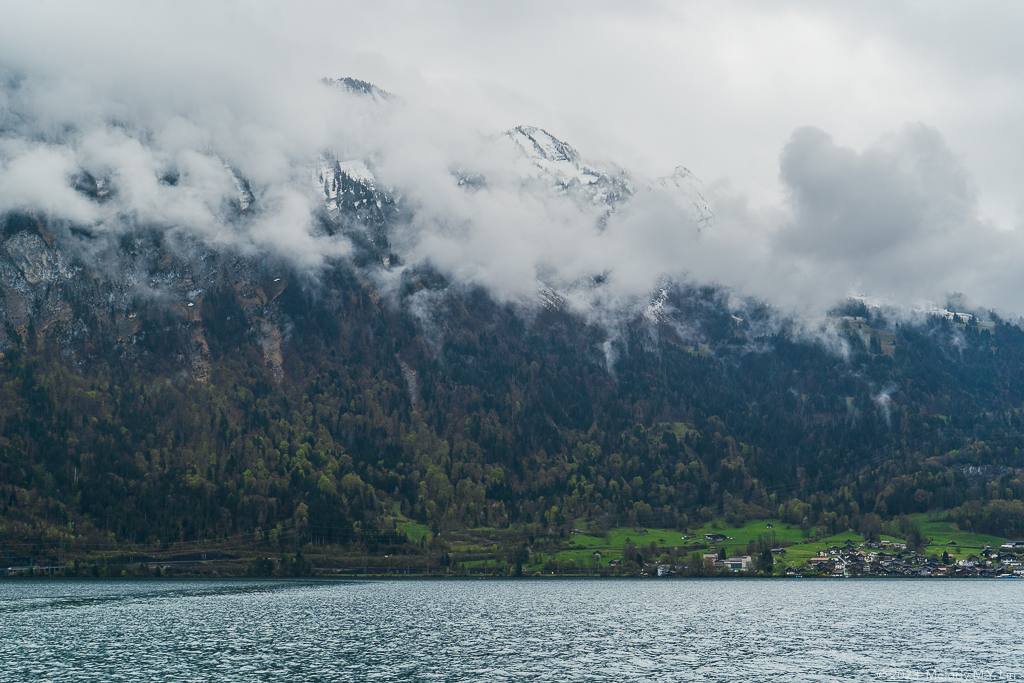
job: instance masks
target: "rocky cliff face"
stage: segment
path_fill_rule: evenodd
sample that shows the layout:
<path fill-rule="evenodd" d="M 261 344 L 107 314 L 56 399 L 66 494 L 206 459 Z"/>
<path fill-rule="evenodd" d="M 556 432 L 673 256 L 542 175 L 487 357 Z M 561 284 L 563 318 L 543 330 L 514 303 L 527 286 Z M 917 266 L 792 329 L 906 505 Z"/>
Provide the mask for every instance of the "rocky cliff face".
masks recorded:
<path fill-rule="evenodd" d="M 284 263 L 268 255 L 248 256 L 220 252 L 195 240 L 149 230 L 113 236 L 91 235 L 67 226 L 50 224 L 45 217 L 18 214 L 6 217 L 0 254 L 0 314 L 4 321 L 0 344 L 5 349 L 11 346 L 49 344 L 56 346 L 65 360 L 72 365 L 119 357 L 138 361 L 155 354 L 175 359 L 180 370 L 201 382 L 208 378 L 210 359 L 202 323 L 208 292 L 227 288 L 236 294 L 247 319 L 245 328 L 258 336 L 266 354 L 266 362 L 279 374 L 281 365 L 279 314 L 275 301 L 294 274 Z"/>
<path fill-rule="evenodd" d="M 355 246 L 357 253 L 357 262 L 364 266 L 370 260 L 378 261 L 389 267 L 396 256 L 391 250 L 389 228 L 402 218 L 402 213 L 398 205 L 386 188 L 380 186 L 373 174 L 363 161 L 356 160 L 342 161 L 331 155 L 323 154 L 318 159 L 312 175 L 314 185 L 321 194 L 323 212 L 322 224 L 329 233 L 342 232 Z"/>

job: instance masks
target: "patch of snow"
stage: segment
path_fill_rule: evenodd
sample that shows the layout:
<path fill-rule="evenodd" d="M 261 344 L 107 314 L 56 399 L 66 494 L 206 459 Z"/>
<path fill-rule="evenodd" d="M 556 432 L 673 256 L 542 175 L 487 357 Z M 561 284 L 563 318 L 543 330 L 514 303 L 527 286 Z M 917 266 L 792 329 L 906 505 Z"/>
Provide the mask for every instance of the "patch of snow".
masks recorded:
<path fill-rule="evenodd" d="M 337 163 L 332 160 L 328 160 L 324 155 L 320 155 L 317 159 L 313 172 L 313 183 L 318 187 L 322 194 L 324 200 L 329 201 L 336 199 L 338 194 L 339 184 L 337 181 L 336 173 Z"/>
<path fill-rule="evenodd" d="M 538 289 L 537 300 L 541 305 L 550 310 L 560 310 L 564 305 L 565 299 L 554 290 L 538 281 Z"/>
<path fill-rule="evenodd" d="M 357 160 L 339 161 L 326 155 L 322 154 L 317 157 L 312 173 L 312 183 L 319 191 L 324 201 L 331 205 L 337 205 L 341 200 L 345 178 L 365 186 L 374 192 L 375 177 L 364 162 Z M 366 199 L 355 201 L 355 204 L 366 204 Z M 378 208 L 382 204 L 378 200 Z"/>
<path fill-rule="evenodd" d="M 359 160 L 352 160 L 338 163 L 339 170 L 347 175 L 351 178 L 371 187 L 375 180 L 374 176 L 365 163 Z"/>
<path fill-rule="evenodd" d="M 229 172 L 236 191 L 236 197 L 238 202 L 239 210 L 244 212 L 250 207 L 254 199 L 246 184 L 231 167 L 226 164 L 224 166 Z"/>
<path fill-rule="evenodd" d="M 661 288 L 658 294 L 645 309 L 643 313 L 644 317 L 653 322 L 657 322 L 663 318 L 664 314 L 664 306 L 668 296 L 666 289 Z"/>

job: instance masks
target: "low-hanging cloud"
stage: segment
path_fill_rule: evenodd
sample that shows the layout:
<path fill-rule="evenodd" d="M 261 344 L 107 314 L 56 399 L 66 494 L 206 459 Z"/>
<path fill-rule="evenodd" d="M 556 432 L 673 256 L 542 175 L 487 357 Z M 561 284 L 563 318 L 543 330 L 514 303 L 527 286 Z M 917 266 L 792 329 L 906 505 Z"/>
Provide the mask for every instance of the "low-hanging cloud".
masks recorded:
<path fill-rule="evenodd" d="M 812 127 L 798 128 L 780 152 L 780 178 L 789 198 L 784 205 L 753 209 L 724 183 L 703 189 L 717 217 L 709 226 L 695 220 L 663 184 L 634 176 L 634 194 L 601 221 L 599 207 L 581 206 L 549 188 L 525 185 L 513 158 L 488 150 L 458 158 L 461 166 L 475 167 L 489 181 L 484 188 L 466 193 L 441 172 L 432 177 L 444 187 L 407 180 L 420 212 L 404 245 L 409 263 L 427 261 L 462 280 L 486 286 L 502 298 L 529 299 L 539 282 L 555 289 L 574 307 L 592 312 L 639 311 L 667 279 L 723 285 L 742 295 L 760 298 L 787 312 L 815 317 L 849 296 L 861 296 L 905 307 L 944 306 L 956 292 L 967 292 L 977 305 L 1011 313 L 1022 311 L 1017 260 L 1022 252 L 1020 237 L 1014 231 L 1001 231 L 979 216 L 978 192 L 968 170 L 937 129 L 916 122 L 882 136 L 861 152 L 837 143 L 828 133 Z"/>
<path fill-rule="evenodd" d="M 1012 311 L 1024 310 L 1017 265 L 1022 246 L 1016 233 L 999 231 L 979 217 L 977 191 L 964 164 L 934 128 L 914 123 L 857 152 L 815 128 L 797 129 L 780 153 L 780 179 L 790 198 L 778 206 L 753 209 L 723 181 L 700 190 L 716 220 L 695 219 L 691 197 L 670 182 L 631 175 L 609 162 L 591 164 L 629 187 L 629 197 L 610 203 L 574 185 L 550 181 L 510 138 L 497 131 L 481 131 L 425 98 L 374 98 L 310 80 L 298 80 L 266 63 L 261 78 L 243 77 L 237 64 L 214 66 L 193 89 L 182 89 L 179 79 L 126 77 L 127 87 L 108 74 L 94 80 L 81 71 L 70 77 L 44 61 L 2 69 L 0 95 L 0 213 L 29 210 L 107 233 L 144 226 L 188 233 L 217 247 L 242 251 L 271 250 L 311 269 L 352 249 L 345 237 L 325 233 L 316 218 L 324 203 L 311 174 L 320 155 L 363 162 L 405 209 L 407 220 L 392 225 L 391 242 L 403 265 L 376 273 L 384 286 L 399 279 L 403 269 L 429 264 L 457 282 L 485 287 L 499 299 L 535 304 L 541 291 L 554 291 L 569 306 L 605 320 L 644 309 L 667 280 L 714 283 L 793 311 L 820 313 L 852 293 L 909 305 L 943 301 L 953 291 L 964 291 L 980 304 Z"/>
<path fill-rule="evenodd" d="M 780 177 L 790 196 L 790 215 L 770 238 L 774 255 L 789 271 L 828 297 L 859 293 L 905 305 L 919 305 L 929 302 L 943 303 L 955 291 L 968 291 L 983 304 L 1019 311 L 1021 302 L 1011 284 L 1017 277 L 1016 269 L 1005 266 L 1022 251 L 1019 236 L 1012 232 L 1001 232 L 979 216 L 978 193 L 970 173 L 936 129 L 917 123 L 888 134 L 861 152 L 841 145 L 825 132 L 811 127 L 796 130 L 780 154 Z"/>

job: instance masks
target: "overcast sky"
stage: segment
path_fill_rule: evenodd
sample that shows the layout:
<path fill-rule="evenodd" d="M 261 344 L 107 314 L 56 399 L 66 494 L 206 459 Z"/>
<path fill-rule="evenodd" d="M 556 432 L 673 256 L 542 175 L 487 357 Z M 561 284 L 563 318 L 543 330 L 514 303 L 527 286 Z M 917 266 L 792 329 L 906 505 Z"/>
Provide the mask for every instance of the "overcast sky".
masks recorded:
<path fill-rule="evenodd" d="M 219 101 L 237 122 L 240 108 L 256 111 L 246 124 L 263 124 L 282 140 L 277 156 L 314 146 L 332 125 L 317 113 L 304 118 L 294 105 L 302 86 L 324 76 L 362 78 L 401 95 L 431 125 L 419 130 L 446 131 L 461 127 L 491 134 L 522 123 L 541 126 L 594 159 L 608 159 L 653 178 L 684 164 L 713 189 L 721 241 L 709 247 L 721 260 L 685 262 L 685 272 L 771 296 L 794 291 L 796 299 L 825 291 L 829 297 L 858 292 L 910 303 L 940 301 L 946 292 L 963 291 L 982 304 L 1024 313 L 1018 256 L 1024 254 L 1024 137 L 1019 134 L 1024 113 L 1024 7 L 1021 3 L 871 2 L 560 3 L 270 2 L 14 2 L 0 1 L 0 63 L 15 72 L 65 81 L 33 109 L 59 121 L 71 109 L 92 109 L 100 116 L 202 100 L 213 109 Z M 720 255 L 752 243 L 757 246 L 731 259 Z M 285 130 L 276 122 L 286 117 L 296 125 Z"/>

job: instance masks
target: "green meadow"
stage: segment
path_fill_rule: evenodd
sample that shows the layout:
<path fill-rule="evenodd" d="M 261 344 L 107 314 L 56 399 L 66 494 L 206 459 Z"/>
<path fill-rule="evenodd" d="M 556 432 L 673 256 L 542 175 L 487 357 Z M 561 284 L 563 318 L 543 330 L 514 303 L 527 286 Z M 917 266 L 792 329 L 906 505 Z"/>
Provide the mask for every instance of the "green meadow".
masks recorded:
<path fill-rule="evenodd" d="M 741 526 L 731 527 L 718 520 L 684 532 L 668 529 L 646 528 L 613 528 L 603 535 L 587 532 L 571 537 L 563 550 L 553 554 L 550 558 L 563 562 L 573 559 L 580 566 L 591 566 L 594 561 L 594 551 L 601 551 L 600 566 L 607 566 L 611 559 L 622 559 L 622 548 L 631 542 L 639 546 L 649 546 L 652 542 L 659 548 L 706 546 L 701 552 L 709 552 L 724 547 L 729 556 L 744 554 L 748 543 L 763 534 L 767 536 L 773 533 L 777 545 L 785 546 L 785 554 L 776 556 L 776 561 L 783 565 L 801 565 L 811 558 L 833 546 L 844 546 L 848 540 L 855 547 L 865 540 L 861 535 L 851 530 L 818 539 L 808 539 L 807 533 L 794 526 L 786 525 L 775 519 L 749 520 Z M 952 558 L 959 560 L 978 553 L 986 547 L 997 547 L 1008 539 L 955 529 L 952 522 L 926 519 L 926 514 L 913 517 L 920 523 L 923 535 L 930 540 L 930 545 L 920 550 L 921 554 L 940 556 L 945 549 Z M 705 539 L 705 534 L 723 534 L 728 539 L 715 543 Z M 906 539 L 883 535 L 879 539 L 897 543 L 905 543 Z M 948 545 L 951 540 L 957 545 Z"/>
<path fill-rule="evenodd" d="M 855 548 L 865 540 L 857 532 L 847 531 L 823 538 L 810 539 L 808 532 L 773 518 L 747 520 L 739 526 L 730 526 L 720 519 L 683 531 L 650 527 L 641 528 L 619 527 L 605 530 L 579 523 L 578 530 L 548 550 L 542 549 L 533 553 L 523 569 L 533 574 L 545 568 L 557 570 L 560 565 L 582 569 L 609 566 L 610 560 L 623 559 L 623 549 L 631 543 L 643 548 L 656 547 L 655 558 L 676 548 L 675 554 L 718 551 L 724 547 L 728 556 L 745 554 L 748 544 L 762 535 L 785 549 L 785 554 L 775 556 L 781 566 L 801 566 L 811 558 L 833 546 L 844 546 L 848 540 Z M 955 561 L 979 553 L 986 547 L 997 547 L 1007 539 L 958 529 L 952 522 L 921 514 L 911 516 L 931 544 L 918 551 L 925 555 L 939 557 L 945 550 Z M 477 570 L 494 569 L 508 560 L 498 552 L 499 535 L 508 541 L 508 534 L 526 533 L 523 529 L 515 527 L 507 530 L 479 528 L 445 535 L 455 553 L 465 553 L 475 559 L 464 561 L 463 566 Z M 419 543 L 429 535 L 429 527 L 403 519 L 395 524 L 412 542 Z M 727 540 L 715 542 L 706 539 L 705 534 L 722 534 Z M 882 535 L 881 540 L 905 543 L 905 539 Z M 477 559 L 492 553 L 491 559 Z"/>
<path fill-rule="evenodd" d="M 396 525 L 397 529 L 402 532 L 412 541 L 416 543 L 420 543 L 424 536 L 428 535 L 429 528 L 425 525 L 412 522 L 397 522 Z"/>

